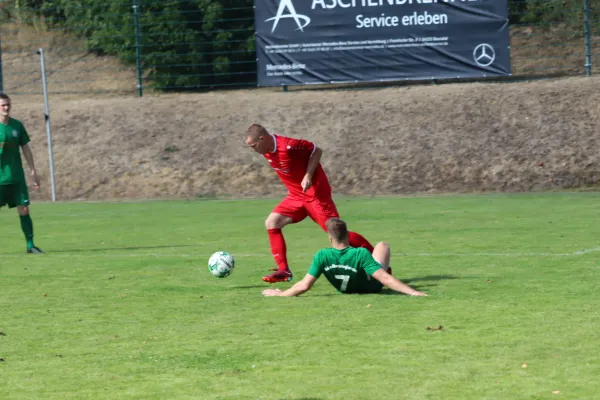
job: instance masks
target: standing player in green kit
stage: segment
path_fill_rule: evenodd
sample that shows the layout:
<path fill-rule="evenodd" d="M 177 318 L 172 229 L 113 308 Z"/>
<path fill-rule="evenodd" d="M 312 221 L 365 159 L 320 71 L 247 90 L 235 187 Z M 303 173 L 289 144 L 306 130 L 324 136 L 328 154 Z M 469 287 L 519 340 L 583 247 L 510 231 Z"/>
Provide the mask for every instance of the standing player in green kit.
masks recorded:
<path fill-rule="evenodd" d="M 395 291 L 412 296 L 426 296 L 428 295 L 412 288 L 391 275 L 390 260 L 390 249 L 386 242 L 377 243 L 371 255 L 366 248 L 354 248 L 349 245 L 348 230 L 345 222 L 337 218 L 332 218 L 326 221 L 326 226 L 332 248 L 321 249 L 314 257 L 309 270 L 304 279 L 284 291 L 277 289 L 267 289 L 262 292 L 264 296 L 297 296 L 309 291 L 322 274 L 340 293 L 379 293 L 384 285 Z"/>
<path fill-rule="evenodd" d="M 11 105 L 10 96 L 0 92 L 0 208 L 6 205 L 10 208 L 16 207 L 20 219 L 21 227 L 26 239 L 27 247 L 27 253 L 44 253 L 34 245 L 33 236 L 33 224 L 29 212 L 29 194 L 20 155 L 20 148 L 31 171 L 35 189 L 39 189 L 39 181 L 35 167 L 32 153 L 28 145 L 30 140 L 26 130 L 21 122 L 10 117 Z"/>

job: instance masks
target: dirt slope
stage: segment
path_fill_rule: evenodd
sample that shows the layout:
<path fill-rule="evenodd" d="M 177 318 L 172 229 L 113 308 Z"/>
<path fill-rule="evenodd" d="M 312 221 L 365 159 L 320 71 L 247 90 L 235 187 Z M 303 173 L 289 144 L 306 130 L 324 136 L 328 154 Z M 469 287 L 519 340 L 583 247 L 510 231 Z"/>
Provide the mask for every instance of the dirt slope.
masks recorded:
<path fill-rule="evenodd" d="M 242 134 L 250 123 L 260 122 L 277 133 L 314 140 L 324 150 L 323 163 L 336 194 L 367 195 L 405 194 L 419 192 L 522 191 L 580 187 L 599 184 L 600 173 L 600 76 L 516 83 L 455 84 L 349 91 L 299 91 L 284 93 L 273 90 L 255 90 L 155 96 L 142 98 L 70 99 L 51 98 L 51 119 L 53 130 L 55 167 L 59 199 L 92 199 L 232 196 L 237 197 L 282 195 L 284 191 L 265 161 L 245 147 Z M 49 199 L 50 193 L 42 98 L 14 97 L 13 115 L 25 123 L 31 134 L 38 165 L 46 183 L 36 198 Z"/>

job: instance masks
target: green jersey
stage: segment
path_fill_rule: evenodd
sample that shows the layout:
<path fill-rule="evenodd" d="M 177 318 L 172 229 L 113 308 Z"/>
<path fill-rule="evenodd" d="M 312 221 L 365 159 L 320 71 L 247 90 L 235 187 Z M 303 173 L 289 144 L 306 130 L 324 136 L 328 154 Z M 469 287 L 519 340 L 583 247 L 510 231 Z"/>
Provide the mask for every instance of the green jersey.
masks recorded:
<path fill-rule="evenodd" d="M 0 185 L 7 185 L 15 183 L 21 183 L 25 182 L 25 176 L 21 160 L 20 147 L 28 143 L 30 139 L 26 130 L 21 122 L 10 117 L 7 125 L 0 123 Z"/>
<path fill-rule="evenodd" d="M 375 272 L 381 268 L 381 265 L 375 261 L 369 251 L 364 248 L 358 248 L 348 247 L 342 250 L 330 248 L 320 250 L 314 257 L 310 268 L 308 274 L 316 278 L 323 274 L 332 285 L 339 291 L 343 293 L 370 293 L 379 292 L 383 285 L 377 280 L 371 277 Z"/>

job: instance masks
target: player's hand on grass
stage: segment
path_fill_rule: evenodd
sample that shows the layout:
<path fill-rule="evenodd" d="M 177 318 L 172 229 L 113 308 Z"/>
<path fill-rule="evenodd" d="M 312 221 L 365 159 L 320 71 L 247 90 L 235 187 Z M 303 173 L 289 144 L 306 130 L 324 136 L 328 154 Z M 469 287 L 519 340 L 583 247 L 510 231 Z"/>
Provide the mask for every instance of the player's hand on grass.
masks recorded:
<path fill-rule="evenodd" d="M 40 188 L 40 184 L 39 179 L 37 175 L 37 173 L 35 169 L 34 168 L 31 172 L 31 174 L 34 184 L 33 182 L 33 187 L 34 189 L 38 189 Z"/>
<path fill-rule="evenodd" d="M 306 192 L 312 185 L 312 178 L 307 175 L 305 175 L 301 183 L 301 185 L 303 192 Z"/>
<path fill-rule="evenodd" d="M 411 293 L 408 295 L 413 296 L 429 296 L 425 293 L 423 293 L 415 290 L 414 293 Z"/>
<path fill-rule="evenodd" d="M 267 297 L 278 296 L 280 296 L 281 290 L 277 289 L 267 289 L 262 291 L 262 294 Z"/>

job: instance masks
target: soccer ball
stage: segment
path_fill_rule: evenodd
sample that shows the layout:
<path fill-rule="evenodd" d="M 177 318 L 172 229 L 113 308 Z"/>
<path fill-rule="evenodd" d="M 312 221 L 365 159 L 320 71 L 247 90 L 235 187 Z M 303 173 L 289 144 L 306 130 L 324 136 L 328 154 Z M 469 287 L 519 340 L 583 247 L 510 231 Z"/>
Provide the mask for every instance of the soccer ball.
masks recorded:
<path fill-rule="evenodd" d="M 208 268 L 210 273 L 214 276 L 218 278 L 222 278 L 226 277 L 230 275 L 234 268 L 235 262 L 233 257 L 230 253 L 223 251 L 218 251 L 211 256 L 208 262 Z"/>

